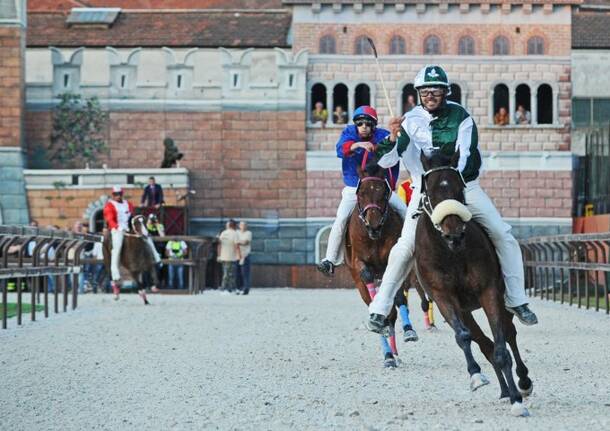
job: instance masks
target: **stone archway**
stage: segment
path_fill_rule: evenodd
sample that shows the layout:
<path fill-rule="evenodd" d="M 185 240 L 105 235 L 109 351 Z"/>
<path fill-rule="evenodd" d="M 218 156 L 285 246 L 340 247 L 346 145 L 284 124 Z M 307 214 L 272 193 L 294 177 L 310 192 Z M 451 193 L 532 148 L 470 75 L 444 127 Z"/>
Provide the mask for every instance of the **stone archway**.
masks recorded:
<path fill-rule="evenodd" d="M 89 232 L 96 232 L 96 221 L 98 219 L 100 211 L 102 211 L 105 204 L 109 198 L 107 195 L 101 195 L 97 200 L 90 203 L 87 208 L 84 212 L 82 218 L 89 221 Z M 101 231 L 98 227 L 97 231 Z"/>

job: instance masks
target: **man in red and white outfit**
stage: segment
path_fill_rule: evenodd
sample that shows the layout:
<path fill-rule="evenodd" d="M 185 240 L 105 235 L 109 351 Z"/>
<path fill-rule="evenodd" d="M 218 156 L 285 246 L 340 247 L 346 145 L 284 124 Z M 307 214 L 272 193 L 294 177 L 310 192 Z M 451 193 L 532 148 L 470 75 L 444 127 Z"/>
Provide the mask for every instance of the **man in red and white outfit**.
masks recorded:
<path fill-rule="evenodd" d="M 112 190 L 112 196 L 105 205 L 103 211 L 104 218 L 110 231 L 112 247 L 111 250 L 111 283 L 115 299 L 118 299 L 119 292 L 118 281 L 120 281 L 120 273 L 119 269 L 121 252 L 125 232 L 129 230 L 129 222 L 130 218 L 134 213 L 134 208 L 132 204 L 123 198 L 123 189 L 119 186 L 114 186 Z M 161 259 L 150 236 L 147 236 L 146 239 L 155 259 L 155 263 L 159 263 Z M 152 291 L 156 290 L 155 286 Z"/>

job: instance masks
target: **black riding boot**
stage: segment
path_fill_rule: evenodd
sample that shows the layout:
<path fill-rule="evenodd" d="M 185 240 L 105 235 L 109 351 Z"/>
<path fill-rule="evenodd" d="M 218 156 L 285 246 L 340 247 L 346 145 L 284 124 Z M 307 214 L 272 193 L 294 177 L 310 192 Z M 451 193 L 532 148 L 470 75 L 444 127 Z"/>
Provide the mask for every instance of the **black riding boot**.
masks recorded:
<path fill-rule="evenodd" d="M 521 323 L 525 325 L 530 326 L 537 324 L 538 322 L 537 316 L 528 308 L 527 304 L 525 304 L 515 307 L 506 307 L 507 310 L 516 316 Z"/>

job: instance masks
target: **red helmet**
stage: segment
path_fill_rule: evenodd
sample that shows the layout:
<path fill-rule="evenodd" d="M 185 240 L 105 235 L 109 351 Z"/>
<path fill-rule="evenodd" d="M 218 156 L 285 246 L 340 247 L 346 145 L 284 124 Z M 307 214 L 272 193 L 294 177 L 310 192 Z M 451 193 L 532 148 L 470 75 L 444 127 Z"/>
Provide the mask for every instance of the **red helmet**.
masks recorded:
<path fill-rule="evenodd" d="M 355 110 L 353 116 L 353 120 L 354 122 L 359 119 L 363 118 L 367 119 L 371 121 L 376 125 L 378 121 L 377 112 L 373 107 L 366 105 L 362 105 Z"/>
<path fill-rule="evenodd" d="M 112 189 L 112 194 L 123 194 L 123 190 L 121 186 L 113 186 Z"/>

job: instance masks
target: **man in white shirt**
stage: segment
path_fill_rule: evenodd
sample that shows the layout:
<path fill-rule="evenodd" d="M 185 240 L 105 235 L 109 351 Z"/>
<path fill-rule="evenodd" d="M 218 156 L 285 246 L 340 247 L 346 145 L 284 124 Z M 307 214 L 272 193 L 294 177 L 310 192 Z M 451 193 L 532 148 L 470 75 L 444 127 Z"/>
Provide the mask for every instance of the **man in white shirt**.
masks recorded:
<path fill-rule="evenodd" d="M 221 291 L 229 293 L 233 291 L 236 287 L 236 263 L 241 259 L 238 243 L 238 234 L 236 230 L 236 224 L 234 220 L 231 220 L 226 223 L 226 229 L 219 234 L 218 255 L 217 260 L 222 264 L 223 274 L 221 285 Z"/>

